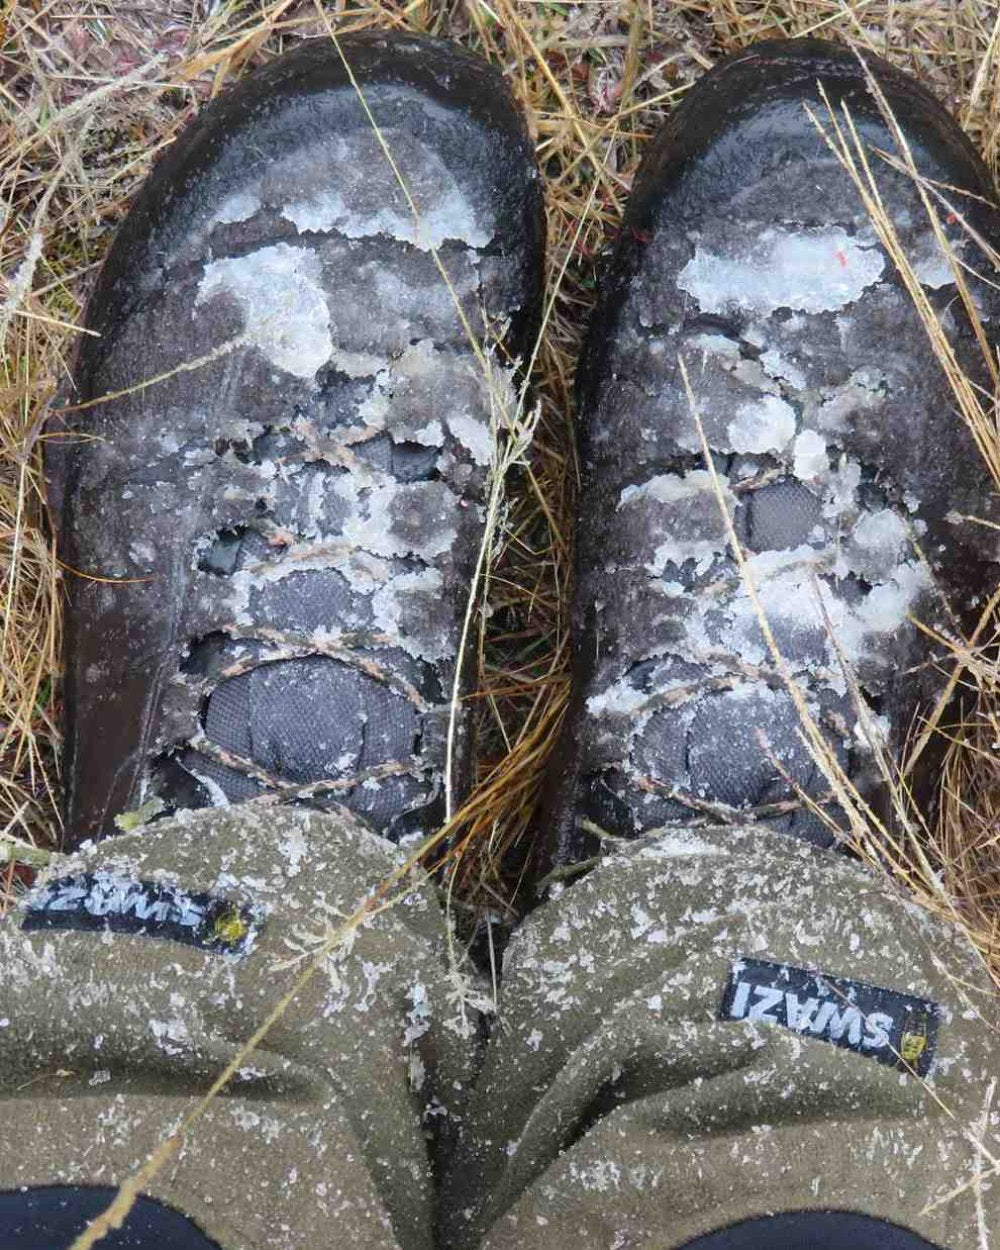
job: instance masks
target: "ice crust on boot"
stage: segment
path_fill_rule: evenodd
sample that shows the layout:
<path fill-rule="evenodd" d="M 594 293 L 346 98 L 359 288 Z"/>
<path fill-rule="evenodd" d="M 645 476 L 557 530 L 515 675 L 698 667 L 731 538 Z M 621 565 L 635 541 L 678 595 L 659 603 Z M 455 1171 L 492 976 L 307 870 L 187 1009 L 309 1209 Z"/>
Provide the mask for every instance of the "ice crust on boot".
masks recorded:
<path fill-rule="evenodd" d="M 318 39 L 281 58 L 203 112 L 154 173 L 116 240 L 90 305 L 88 337 L 76 373 L 80 401 L 127 392 L 69 419 L 86 441 L 71 440 L 62 478 L 62 550 L 71 567 L 107 580 L 73 579 L 67 622 L 67 822 L 73 838 L 112 831 L 115 815 L 159 795 L 171 807 L 231 803 L 270 793 L 345 804 L 392 838 L 436 821 L 459 629 L 478 548 L 497 412 L 518 402 L 514 363 L 524 353 L 536 320 L 542 238 L 539 186 L 527 139 L 502 81 L 485 63 L 436 40 L 379 34 L 345 40 L 343 47 L 380 132 L 376 133 L 331 43 Z M 454 783 L 459 795 L 467 784 L 471 743 L 461 716 Z M 404 193 L 383 144 L 407 185 Z"/>
<path fill-rule="evenodd" d="M 730 523 L 746 556 L 747 570 L 787 667 L 838 762 L 868 797 L 878 792 L 875 751 L 899 752 L 917 717 L 929 710 L 947 678 L 944 648 L 932 648 L 913 618 L 952 635 L 974 616 L 996 579 L 997 540 L 990 528 L 957 518 L 996 516 L 994 489 L 895 266 L 880 244 L 860 197 L 805 110 L 825 116 L 815 83 L 822 81 L 836 110 L 846 100 L 867 148 L 895 149 L 856 58 L 830 44 L 800 41 L 756 45 L 707 74 L 668 123 L 646 159 L 606 278 L 579 375 L 584 471 L 575 614 L 578 693 L 563 745 L 562 776 L 552 803 L 556 858 L 586 855 L 587 829 L 626 837 L 678 822 L 731 819 L 734 810 L 823 843 L 832 835 L 795 795 L 795 785 L 819 799 L 830 790 L 802 739 L 800 714 L 760 627 L 758 612 L 732 552 Z M 986 239 L 998 237 L 996 214 L 972 196 L 993 195 L 981 163 L 947 114 L 912 81 L 882 65 L 874 66 L 925 175 L 961 188 L 961 210 Z M 948 266 L 913 181 L 872 154 L 879 185 L 901 242 L 963 367 L 980 382 L 986 373 Z M 987 333 L 995 334 L 997 297 L 985 283 L 969 277 Z M 975 267 L 974 249 L 958 221 L 944 226 L 955 255 Z M 709 471 L 680 368 L 683 359 L 717 480 Z"/>

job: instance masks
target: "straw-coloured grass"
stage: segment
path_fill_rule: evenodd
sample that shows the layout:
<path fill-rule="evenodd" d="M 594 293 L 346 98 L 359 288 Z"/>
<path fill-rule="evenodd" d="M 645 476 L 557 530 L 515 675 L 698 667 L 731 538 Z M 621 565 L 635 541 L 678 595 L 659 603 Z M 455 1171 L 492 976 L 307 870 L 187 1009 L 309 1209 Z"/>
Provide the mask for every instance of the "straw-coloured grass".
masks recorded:
<path fill-rule="evenodd" d="M 593 294 L 596 261 L 617 227 L 645 141 L 692 81 L 726 51 L 767 36 L 817 34 L 880 53 L 922 79 L 958 115 L 996 176 L 1000 162 L 1000 16 L 986 0 L 928 0 L 903 6 L 888 0 L 588 0 L 576 5 L 518 0 L 329 4 L 284 0 L 269 4 L 93 0 L 85 6 L 42 0 L 34 7 L 11 4 L 0 17 L 3 62 L 0 149 L 0 326 L 3 336 L 0 423 L 0 570 L 3 611 L 0 679 L 0 858 L 34 861 L 58 840 L 59 633 L 62 578 L 45 514 L 41 462 L 45 414 L 69 375 L 82 304 L 110 237 L 150 166 L 207 98 L 298 39 L 374 26 L 417 29 L 457 39 L 501 66 L 526 116 L 547 187 L 550 314 L 533 373 L 537 420 L 531 453 L 508 471 L 508 494 L 497 510 L 496 550 L 484 577 L 491 612 L 470 617 L 481 677 L 477 694 L 489 745 L 474 796 L 452 819 L 451 897 L 471 911 L 485 906 L 509 916 L 519 849 L 530 835 L 542 773 L 565 706 L 568 687 L 567 613 L 575 472 L 571 435 L 573 366 Z M 1000 971 L 1000 861 L 996 831 L 1000 808 L 1000 670 L 989 649 L 997 632 L 992 603 L 955 679 L 978 696 L 963 725 L 933 729 L 950 735 L 940 818 L 931 829 L 907 808 L 904 779 L 893 777 L 906 818 L 889 852 L 863 810 L 851 824 L 855 844 L 883 867 L 929 905 L 957 917 Z M 1000 467 L 1000 445 L 993 406 L 954 377 L 958 420 L 978 407 L 977 437 L 988 464 Z M 852 157 L 850 138 L 819 116 L 846 161 Z M 0 874 L 0 895 L 17 886 L 11 863 Z"/>

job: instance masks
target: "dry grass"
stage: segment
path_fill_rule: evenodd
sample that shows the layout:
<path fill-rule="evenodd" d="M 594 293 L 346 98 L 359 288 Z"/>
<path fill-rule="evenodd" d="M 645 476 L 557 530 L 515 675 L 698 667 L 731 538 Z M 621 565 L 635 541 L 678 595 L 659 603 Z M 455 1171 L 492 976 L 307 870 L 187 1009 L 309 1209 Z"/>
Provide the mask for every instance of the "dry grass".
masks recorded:
<path fill-rule="evenodd" d="M 516 470 L 501 554 L 489 572 L 490 626 L 478 639 L 481 680 L 477 696 L 492 747 L 475 794 L 454 820 L 453 895 L 471 909 L 488 904 L 504 915 L 512 894 L 511 866 L 531 829 L 540 778 L 567 695 L 567 596 L 575 471 L 571 448 L 572 370 L 593 292 L 595 261 L 616 230 L 644 142 L 689 84 L 724 52 L 763 37 L 815 33 L 879 52 L 924 80 L 959 117 L 997 175 L 1000 150 L 1000 17 L 990 0 L 780 0 L 588 0 L 576 5 L 518 0 L 330 4 L 321 12 L 308 0 L 264 4 L 136 0 L 38 0 L 10 5 L 0 18 L 0 110 L 0 330 L 4 334 L 0 431 L 0 562 L 4 639 L 0 657 L 0 831 L 19 860 L 30 861 L 57 841 L 60 575 L 45 517 L 40 460 L 46 409 L 69 373 L 81 307 L 106 245 L 152 162 L 204 101 L 245 72 L 301 38 L 373 26 L 420 29 L 459 40 L 500 65 L 525 111 L 547 185 L 551 316 L 535 370 L 541 414 L 529 467 Z M 976 710 L 951 735 L 941 819 L 933 830 L 919 823 L 879 862 L 930 906 L 957 914 L 996 969 L 1000 971 L 1000 710 L 1000 670 L 985 647 L 997 630 L 991 613 L 973 647 L 964 648 L 961 681 L 979 695 Z M 1000 464 L 995 422 L 985 421 L 983 452 Z M 17 879 L 10 865 L 0 875 L 0 903 Z"/>

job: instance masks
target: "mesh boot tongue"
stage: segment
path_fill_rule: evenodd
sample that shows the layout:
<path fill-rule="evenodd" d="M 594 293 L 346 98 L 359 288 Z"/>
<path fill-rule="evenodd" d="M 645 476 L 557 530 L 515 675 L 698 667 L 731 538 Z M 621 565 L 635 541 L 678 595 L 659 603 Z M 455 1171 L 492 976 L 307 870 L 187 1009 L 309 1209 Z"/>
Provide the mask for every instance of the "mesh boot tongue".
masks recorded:
<path fill-rule="evenodd" d="M 402 696 L 355 669 L 323 656 L 262 664 L 248 673 L 223 681 L 209 697 L 204 724 L 205 738 L 221 751 L 216 759 L 190 750 L 183 757 L 185 767 L 196 776 L 217 785 L 230 802 L 238 802 L 280 785 L 310 789 L 349 805 L 381 828 L 421 793 L 419 754 L 421 726 L 417 710 Z"/>

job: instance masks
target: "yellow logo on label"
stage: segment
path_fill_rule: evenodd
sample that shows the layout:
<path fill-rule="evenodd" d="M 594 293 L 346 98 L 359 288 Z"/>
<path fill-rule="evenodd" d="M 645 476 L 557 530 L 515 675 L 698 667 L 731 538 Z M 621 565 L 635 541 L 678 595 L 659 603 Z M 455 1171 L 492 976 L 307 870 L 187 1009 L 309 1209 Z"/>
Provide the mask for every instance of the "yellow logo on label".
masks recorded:
<path fill-rule="evenodd" d="M 904 1062 L 916 1066 L 927 1045 L 928 1040 L 925 1033 L 906 1032 L 901 1035 L 900 1048 L 900 1056 Z"/>
<path fill-rule="evenodd" d="M 213 938 L 227 945 L 235 945 L 245 938 L 250 927 L 236 909 L 229 909 L 215 918 L 213 925 Z"/>

